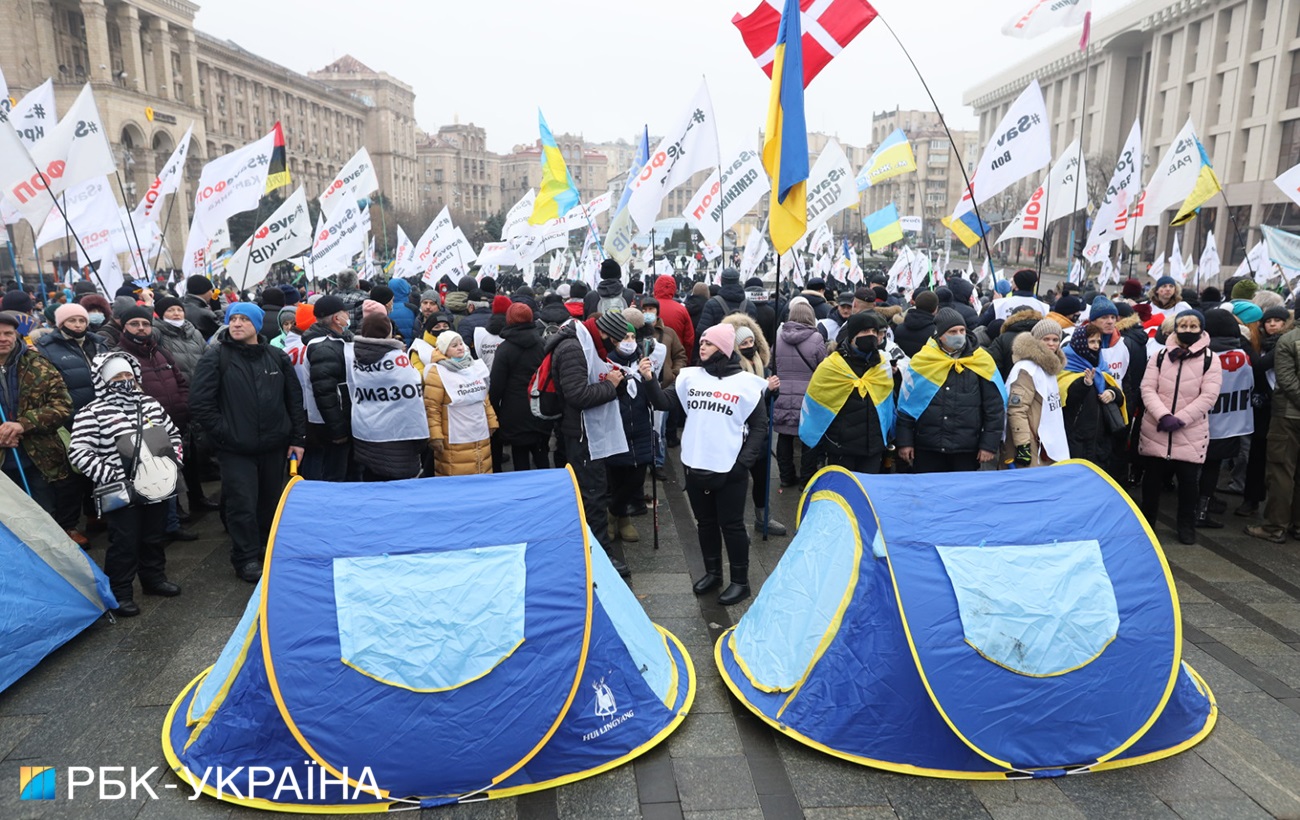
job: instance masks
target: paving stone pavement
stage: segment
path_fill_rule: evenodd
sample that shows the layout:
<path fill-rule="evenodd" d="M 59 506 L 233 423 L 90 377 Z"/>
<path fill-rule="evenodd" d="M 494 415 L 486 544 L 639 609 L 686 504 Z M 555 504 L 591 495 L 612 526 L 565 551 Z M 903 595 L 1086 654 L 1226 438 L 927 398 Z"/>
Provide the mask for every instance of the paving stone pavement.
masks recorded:
<path fill-rule="evenodd" d="M 526 820 L 552 818 L 644 818 L 648 820 L 841 820 L 847 818 L 1175 818 L 1300 818 L 1300 543 L 1266 544 L 1240 534 L 1243 520 L 1227 514 L 1228 529 L 1203 531 L 1194 546 L 1177 545 L 1166 520 L 1158 526 L 1183 604 L 1185 657 L 1212 687 L 1221 709 L 1217 727 L 1204 743 L 1174 758 L 1130 769 L 1043 781 L 1011 782 L 946 781 L 891 774 L 833 759 L 777 734 L 739 705 L 722 684 L 713 664 L 712 645 L 717 636 L 745 612 L 747 603 L 727 610 L 690 593 L 691 579 L 703 572 L 686 498 L 676 482 L 660 487 L 659 550 L 653 550 L 651 516 L 634 519 L 643 538 L 622 548 L 633 573 L 632 587 L 650 615 L 682 640 L 694 659 L 699 687 L 691 715 L 666 742 L 626 766 L 584 781 L 517 798 L 426 810 L 421 815 L 436 820 Z M 190 802 L 188 787 L 169 772 L 160 747 L 160 728 L 168 706 L 189 680 L 214 661 L 237 621 L 253 588 L 233 577 L 221 524 L 211 513 L 191 525 L 201 540 L 168 547 L 169 575 L 186 590 L 178 599 L 138 598 L 145 613 L 139 618 L 94 624 L 0 696 L 0 818 L 252 818 L 266 815 L 204 797 Z M 158 767 L 147 782 L 159 796 L 107 801 L 90 798 L 41 802 L 18 800 L 20 765 Z M 759 587 L 789 544 L 789 538 L 754 539 L 750 581 Z M 793 530 L 797 491 L 773 489 L 773 513 Z M 107 537 L 98 534 L 89 553 L 102 563 Z"/>

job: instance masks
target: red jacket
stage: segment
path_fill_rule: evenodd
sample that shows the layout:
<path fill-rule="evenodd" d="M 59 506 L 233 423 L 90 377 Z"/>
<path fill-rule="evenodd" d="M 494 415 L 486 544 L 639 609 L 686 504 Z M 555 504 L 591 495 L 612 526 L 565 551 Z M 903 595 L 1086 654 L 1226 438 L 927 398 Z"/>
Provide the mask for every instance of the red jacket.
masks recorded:
<path fill-rule="evenodd" d="M 685 306 L 675 301 L 676 284 L 673 278 L 668 276 L 659 276 L 655 281 L 653 290 L 654 296 L 660 301 L 659 316 L 665 326 L 675 331 L 689 355 L 693 355 L 695 340 L 694 325 Z"/>

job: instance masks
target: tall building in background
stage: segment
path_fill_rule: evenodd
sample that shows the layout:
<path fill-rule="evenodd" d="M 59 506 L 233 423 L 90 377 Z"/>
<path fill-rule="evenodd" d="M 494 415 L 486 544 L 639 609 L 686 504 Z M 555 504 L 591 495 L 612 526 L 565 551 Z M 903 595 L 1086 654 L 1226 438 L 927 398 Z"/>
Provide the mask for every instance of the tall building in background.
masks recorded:
<path fill-rule="evenodd" d="M 486 150 L 486 130 L 473 124 L 457 124 L 440 127 L 436 134 L 425 134 L 417 147 L 419 167 L 417 190 L 423 209 L 437 213 L 445 204 L 456 217 L 465 216 L 482 222 L 502 209 L 501 156 Z"/>
<path fill-rule="evenodd" d="M 608 191 L 610 174 L 626 173 L 626 168 L 618 169 L 611 168 L 609 157 L 594 145 L 589 145 L 581 135 L 563 133 L 554 135 L 568 169 L 584 201 Z M 540 138 L 531 143 L 515 145 L 510 154 L 501 157 L 501 199 L 507 208 L 527 193 L 530 188 L 536 189 L 540 186 L 542 175 Z"/>
<path fill-rule="evenodd" d="M 1091 206 L 1095 208 L 1135 116 L 1141 119 L 1146 170 L 1143 181 L 1190 117 L 1224 187 L 1226 197 L 1216 197 L 1185 230 L 1182 251 L 1199 258 L 1208 232 L 1213 229 L 1226 266 L 1239 263 L 1259 237 L 1259 224 L 1300 231 L 1300 211 L 1271 181 L 1300 160 L 1300 0 L 1138 0 L 1111 15 L 1093 21 L 1091 50 L 1082 53 L 1071 37 L 970 89 L 964 98 L 980 119 L 980 135 L 984 141 L 1029 80 L 1037 78 L 1043 87 L 1056 153 L 1081 134 L 1091 180 Z M 1143 260 L 1148 261 L 1172 246 L 1168 212 L 1158 228 L 1148 228 L 1137 242 Z M 1059 264 L 1069 258 L 1068 223 L 1064 220 L 1051 247 L 1051 258 Z M 1076 234 L 1082 233 L 1083 217 L 1077 217 Z M 1233 218 L 1241 231 L 1240 240 L 1234 235 Z M 1004 48 L 1023 47 L 1008 39 Z"/>

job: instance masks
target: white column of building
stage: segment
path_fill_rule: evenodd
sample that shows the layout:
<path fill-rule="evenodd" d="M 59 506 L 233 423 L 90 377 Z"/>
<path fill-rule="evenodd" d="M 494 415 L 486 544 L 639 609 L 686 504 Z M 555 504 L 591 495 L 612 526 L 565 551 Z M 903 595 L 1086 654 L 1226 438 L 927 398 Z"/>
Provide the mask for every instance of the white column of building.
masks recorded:
<path fill-rule="evenodd" d="M 152 92 L 161 99 L 168 100 L 173 98 L 173 81 L 171 51 L 171 38 L 169 25 L 166 20 L 154 17 L 149 22 L 149 35 L 152 41 L 153 53 L 153 85 Z"/>
<path fill-rule="evenodd" d="M 84 19 L 88 59 L 89 65 L 85 66 L 88 79 L 94 82 L 108 82 L 111 78 L 111 64 L 107 26 L 107 10 L 104 0 L 81 0 L 81 9 Z"/>
<path fill-rule="evenodd" d="M 120 33 L 123 61 L 123 68 L 127 75 L 125 83 L 126 87 L 138 92 L 146 91 L 144 69 L 144 63 L 141 42 L 141 25 L 138 9 L 130 4 L 123 4 L 117 8 L 116 20 Z"/>

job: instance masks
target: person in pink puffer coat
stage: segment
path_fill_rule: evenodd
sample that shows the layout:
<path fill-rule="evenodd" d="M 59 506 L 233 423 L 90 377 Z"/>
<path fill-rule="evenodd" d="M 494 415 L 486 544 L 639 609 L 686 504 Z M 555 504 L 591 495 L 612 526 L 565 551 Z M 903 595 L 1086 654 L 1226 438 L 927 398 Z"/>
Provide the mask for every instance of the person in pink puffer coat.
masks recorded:
<path fill-rule="evenodd" d="M 1199 311 L 1186 309 L 1178 314 L 1165 346 L 1149 363 L 1141 383 L 1141 392 L 1145 408 L 1140 430 L 1139 452 L 1146 460 L 1142 497 L 1142 512 L 1153 526 L 1158 514 L 1161 491 L 1172 473 L 1176 478 L 1178 489 L 1177 534 L 1180 543 L 1194 544 L 1199 471 L 1205 460 L 1209 439 L 1209 413 L 1218 399 L 1222 378 L 1222 371 L 1218 358 L 1209 351 L 1210 338 L 1204 331 L 1204 318 Z"/>

